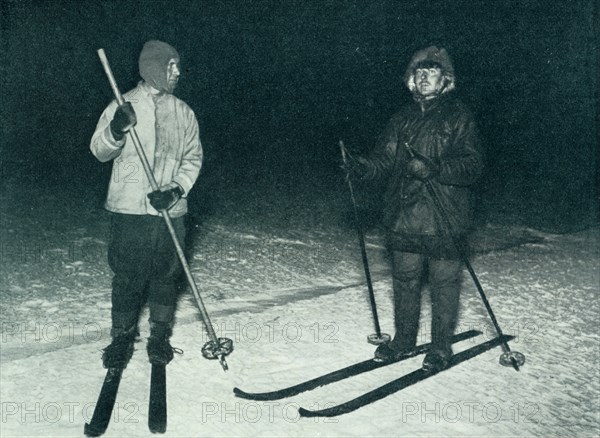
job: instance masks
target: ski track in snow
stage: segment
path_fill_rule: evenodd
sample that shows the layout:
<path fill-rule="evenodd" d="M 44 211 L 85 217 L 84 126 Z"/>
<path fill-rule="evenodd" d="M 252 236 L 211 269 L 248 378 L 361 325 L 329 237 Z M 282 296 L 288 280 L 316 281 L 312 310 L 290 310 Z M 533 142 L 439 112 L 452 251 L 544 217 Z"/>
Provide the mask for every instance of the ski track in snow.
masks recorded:
<path fill-rule="evenodd" d="M 274 228 L 267 212 L 264 226 L 246 231 L 245 220 L 232 224 L 207 220 L 193 244 L 191 266 L 218 335 L 232 338 L 236 349 L 227 359 L 231 370 L 224 374 L 217 362 L 203 359 L 199 351 L 207 339 L 193 297 L 185 291 L 179 301 L 172 344 L 184 350 L 167 368 L 169 422 L 166 437 L 215 436 L 598 436 L 600 424 L 598 269 L 600 228 L 564 235 L 552 235 L 525 229 L 489 226 L 488 235 L 498 249 L 510 237 L 536 236 L 532 243 L 477 255 L 471 260 L 504 332 L 516 336 L 510 347 L 525 354 L 528 361 L 519 372 L 498 365 L 499 347 L 432 378 L 350 414 L 332 418 L 299 419 L 298 406 L 314 409 L 347 400 L 420 367 L 420 357 L 283 400 L 259 403 L 234 397 L 232 390 L 235 385 L 249 392 L 278 389 L 369 358 L 374 348 L 365 341 L 373 329 L 355 232 L 338 225 L 327 226 L 327 218 L 313 218 L 319 227 L 288 227 L 289 220 Z M 107 344 L 110 321 L 110 270 L 106 263 L 107 214 L 92 208 L 77 217 L 66 218 L 79 226 L 70 227 L 59 218 L 65 213 L 58 209 L 46 213 L 54 225 L 43 229 L 22 211 L 2 218 L 3 276 L 1 371 L 1 436 L 82 436 L 84 420 L 89 420 L 104 377 L 99 351 Z M 148 331 L 146 309 L 140 322 L 141 336 L 134 356 L 123 376 L 115 413 L 106 437 L 148 437 L 147 420 L 150 369 L 144 348 Z M 381 234 L 376 229 L 366 234 L 383 332 L 392 331 L 391 282 Z M 455 353 L 494 336 L 494 328 L 466 271 L 458 330 L 480 329 L 484 335 L 455 345 Z M 430 311 L 425 295 L 419 342 L 428 342 Z"/>

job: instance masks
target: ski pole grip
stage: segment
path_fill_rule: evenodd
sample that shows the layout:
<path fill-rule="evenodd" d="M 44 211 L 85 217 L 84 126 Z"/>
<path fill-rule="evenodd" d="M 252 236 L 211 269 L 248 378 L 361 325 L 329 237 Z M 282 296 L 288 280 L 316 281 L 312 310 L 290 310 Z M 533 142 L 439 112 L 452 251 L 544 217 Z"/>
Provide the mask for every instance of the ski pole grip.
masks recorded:
<path fill-rule="evenodd" d="M 103 48 L 97 49 L 97 52 L 105 72 L 118 104 L 121 105 L 125 102 L 119 90 L 106 55 Z"/>

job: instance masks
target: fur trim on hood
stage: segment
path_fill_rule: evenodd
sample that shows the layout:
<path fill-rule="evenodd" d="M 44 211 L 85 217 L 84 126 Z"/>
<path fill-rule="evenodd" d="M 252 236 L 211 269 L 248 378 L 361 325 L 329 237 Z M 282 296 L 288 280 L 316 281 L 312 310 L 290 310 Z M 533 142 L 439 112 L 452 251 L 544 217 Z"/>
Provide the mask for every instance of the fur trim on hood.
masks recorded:
<path fill-rule="evenodd" d="M 441 93 L 443 94 L 455 89 L 455 79 L 453 66 L 447 51 L 443 48 L 439 48 L 435 46 L 430 46 L 415 53 L 407 68 L 404 77 L 405 84 L 414 95 L 416 87 L 414 80 L 414 72 L 417 66 L 424 62 L 432 62 L 440 65 L 443 75 L 446 79 L 446 84 Z"/>

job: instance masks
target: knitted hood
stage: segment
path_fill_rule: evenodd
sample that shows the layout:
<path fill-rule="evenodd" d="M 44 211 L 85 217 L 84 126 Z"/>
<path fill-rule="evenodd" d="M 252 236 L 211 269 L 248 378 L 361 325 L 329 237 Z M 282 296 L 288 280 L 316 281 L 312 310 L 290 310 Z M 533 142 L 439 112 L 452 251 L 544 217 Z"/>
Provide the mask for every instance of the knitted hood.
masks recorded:
<path fill-rule="evenodd" d="M 151 86 L 160 91 L 168 91 L 167 80 L 167 69 L 169 61 L 174 58 L 179 63 L 179 54 L 173 47 L 166 43 L 156 40 L 152 40 L 145 43 L 139 57 L 139 72 L 141 77 Z"/>

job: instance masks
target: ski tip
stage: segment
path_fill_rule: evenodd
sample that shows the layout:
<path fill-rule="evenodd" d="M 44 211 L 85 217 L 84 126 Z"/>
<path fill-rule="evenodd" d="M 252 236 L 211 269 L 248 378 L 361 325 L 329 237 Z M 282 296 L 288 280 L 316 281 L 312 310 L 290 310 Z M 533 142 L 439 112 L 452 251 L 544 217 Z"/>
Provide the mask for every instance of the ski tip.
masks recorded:
<path fill-rule="evenodd" d="M 301 407 L 298 410 L 299 415 L 302 417 L 313 417 L 315 416 L 313 411 L 308 410 Z"/>
<path fill-rule="evenodd" d="M 334 417 L 344 412 L 339 410 L 335 408 L 325 408 L 327 409 L 313 411 L 300 407 L 298 410 L 299 415 L 306 418 L 313 417 Z"/>
<path fill-rule="evenodd" d="M 238 397 L 247 399 L 250 398 L 249 394 L 246 392 L 236 387 L 234 387 L 233 390 L 234 395 Z"/>

